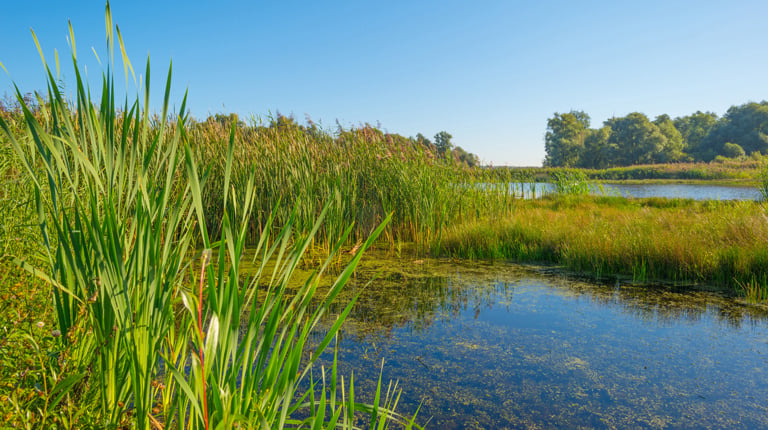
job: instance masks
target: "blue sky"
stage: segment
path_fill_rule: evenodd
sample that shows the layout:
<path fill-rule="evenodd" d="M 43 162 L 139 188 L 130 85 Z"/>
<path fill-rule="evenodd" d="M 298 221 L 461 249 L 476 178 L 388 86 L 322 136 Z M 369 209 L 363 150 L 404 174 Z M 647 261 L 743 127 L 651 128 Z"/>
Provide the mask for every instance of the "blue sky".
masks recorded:
<path fill-rule="evenodd" d="M 159 101 L 169 61 L 173 60 L 173 100 L 178 107 L 187 88 L 192 116 L 201 119 L 211 113 L 237 112 L 241 117 L 262 116 L 279 111 L 303 122 L 306 115 L 332 129 L 337 120 L 346 127 L 368 123 L 411 137 L 420 132 L 429 137 L 442 130 L 452 133 L 454 142 L 493 165 L 540 165 L 545 155 L 543 141 L 547 120 L 554 112 L 587 111 L 595 128 L 608 118 L 639 111 L 652 118 L 664 112 L 675 118 L 701 110 L 723 114 L 729 106 L 768 99 L 768 1 L 745 1 L 477 1 L 226 1 L 115 0 L 111 4 L 114 22 L 119 25 L 136 72 L 143 75 L 147 54 L 151 58 L 153 91 Z M 34 29 L 50 63 L 56 48 L 62 58 L 62 75 L 66 86 L 73 74 L 68 56 L 68 19 L 74 27 L 79 62 L 86 67 L 92 84 L 100 84 L 101 69 L 91 48 L 106 60 L 103 1 L 38 1 L 4 3 L 0 27 L 0 60 L 11 75 L 0 72 L 0 93 L 11 93 L 11 78 L 25 92 L 44 88 L 44 73 L 29 29 Z M 128 93 L 136 93 L 131 80 Z"/>

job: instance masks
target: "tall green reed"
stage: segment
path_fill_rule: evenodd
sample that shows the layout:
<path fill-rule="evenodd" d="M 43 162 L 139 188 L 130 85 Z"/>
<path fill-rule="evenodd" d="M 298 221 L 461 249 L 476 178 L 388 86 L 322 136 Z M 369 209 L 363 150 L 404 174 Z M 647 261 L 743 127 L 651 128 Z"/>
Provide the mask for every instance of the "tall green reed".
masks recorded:
<path fill-rule="evenodd" d="M 762 169 L 759 175 L 759 182 L 757 187 L 761 194 L 762 199 L 764 202 L 768 202 L 768 163 Z"/>
<path fill-rule="evenodd" d="M 38 43 L 49 83 L 43 117 L 34 115 L 17 88 L 16 93 L 25 121 L 25 134 L 20 137 L 7 121 L 0 118 L 0 125 L 33 182 L 37 216 L 49 270 L 42 271 L 18 257 L 16 263 L 51 284 L 61 339 L 75 365 L 62 390 L 91 411 L 85 420 L 96 426 L 219 428 L 355 427 L 359 413 L 366 413 L 371 427 L 386 428 L 393 420 L 411 428 L 414 423 L 394 413 L 398 396 L 394 388 L 381 395 L 381 383 L 370 406 L 355 400 L 353 381 L 338 380 L 334 359 L 328 383 L 325 370 L 319 369 L 322 385 L 313 381 L 316 360 L 335 338 L 352 304 L 341 313 L 318 345 L 309 344 L 310 336 L 363 255 L 360 251 L 342 271 L 325 297 L 315 298 L 321 276 L 354 227 L 342 228 L 325 264 L 292 296 L 285 292 L 331 205 L 319 211 L 312 228 L 297 243 L 291 232 L 300 221 L 298 205 L 272 238 L 272 214 L 261 223 L 256 254 L 261 266 L 250 282 L 242 283 L 240 268 L 259 190 L 253 169 L 244 184 L 233 183 L 235 133 L 230 135 L 223 176 L 216 193 L 223 194 L 215 236 L 207 232 L 212 215 L 204 205 L 203 195 L 210 189 L 209 175 L 202 174 L 188 144 L 184 99 L 174 120 L 168 114 L 171 74 L 169 66 L 161 117 L 151 115 L 149 107 L 150 75 L 149 61 L 145 70 L 143 108 L 139 99 L 118 111 L 113 79 L 115 35 L 119 43 L 126 74 L 133 69 L 107 3 L 106 23 L 109 60 L 103 76 L 100 101 L 95 102 L 78 69 L 74 33 L 69 27 L 77 97 L 71 105 L 62 93 Z M 204 258 L 197 292 L 182 281 L 191 260 Z M 386 217 L 361 246 L 366 249 L 387 225 Z M 193 237 L 197 232 L 205 249 L 200 255 L 194 246 Z M 266 273 L 267 262 L 275 263 L 271 275 Z M 258 291 L 261 286 L 267 287 L 263 298 Z"/>
<path fill-rule="evenodd" d="M 562 195 L 585 195 L 589 193 L 592 187 L 592 185 L 588 182 L 586 174 L 583 171 L 574 169 L 558 169 L 551 172 L 551 178 L 555 193 Z"/>
<path fill-rule="evenodd" d="M 283 202 L 274 220 L 280 225 L 290 217 L 292 208 L 296 208 L 296 234 L 308 232 L 323 206 L 321 202 L 332 202 L 326 223 L 318 233 L 315 244 L 327 247 L 334 242 L 348 222 L 355 222 L 349 246 L 362 241 L 370 231 L 391 212 L 393 220 L 381 236 L 391 245 L 402 241 L 425 245 L 447 225 L 482 216 L 496 216 L 510 212 L 513 196 L 506 183 L 496 187 L 488 186 L 501 181 L 490 169 L 470 168 L 453 160 L 436 156 L 431 149 L 402 136 L 387 134 L 370 126 L 332 132 L 299 125 L 283 117 L 263 122 L 234 121 L 231 117 L 218 117 L 191 124 L 191 139 L 198 143 L 194 149 L 198 160 L 225 160 L 224 147 L 229 131 L 226 127 L 234 123 L 237 137 L 232 174 L 233 184 L 244 184 L 251 168 L 256 167 L 254 186 L 259 189 L 252 225 L 256 233 L 278 200 Z M 217 214 L 221 203 L 216 195 L 206 193 L 203 197 L 206 213 Z M 219 184 L 223 175 L 223 161 L 219 161 L 212 167 L 210 180 Z M 206 215 L 206 220 L 216 220 L 215 216 Z"/>

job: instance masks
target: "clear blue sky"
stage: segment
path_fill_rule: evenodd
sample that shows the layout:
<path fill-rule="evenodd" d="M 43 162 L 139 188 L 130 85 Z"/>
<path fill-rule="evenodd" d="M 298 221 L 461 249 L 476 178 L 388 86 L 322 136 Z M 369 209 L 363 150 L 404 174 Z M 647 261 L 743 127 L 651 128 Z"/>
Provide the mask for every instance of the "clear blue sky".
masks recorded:
<path fill-rule="evenodd" d="M 701 110 L 723 114 L 729 106 L 768 99 L 768 1 L 544 1 L 284 1 L 214 1 L 114 0 L 111 4 L 114 20 L 120 27 L 136 71 L 143 74 L 146 56 L 151 55 L 153 92 L 159 99 L 169 60 L 173 59 L 174 83 L 172 98 L 178 106 L 185 88 L 189 89 L 189 107 L 194 118 L 203 118 L 210 113 L 236 112 L 245 117 L 279 111 L 303 122 L 306 115 L 332 129 L 337 119 L 345 126 L 380 123 L 385 130 L 413 137 L 420 132 L 429 137 L 444 129 L 454 136 L 454 142 L 493 165 L 540 165 L 545 155 L 543 139 L 548 118 L 554 113 L 580 109 L 590 114 L 594 128 L 610 117 L 640 111 L 652 118 L 665 112 L 674 118 Z M 80 62 L 86 65 L 92 83 L 100 84 L 100 69 L 91 47 L 105 60 L 104 1 L 38 0 L 4 2 L 0 19 L 0 59 L 11 75 L 0 72 L 0 94 L 11 91 L 12 78 L 23 92 L 44 88 L 44 73 L 29 29 L 34 29 L 50 62 L 55 48 L 61 56 L 65 84 L 73 75 L 69 57 L 67 20 L 73 23 Z"/>

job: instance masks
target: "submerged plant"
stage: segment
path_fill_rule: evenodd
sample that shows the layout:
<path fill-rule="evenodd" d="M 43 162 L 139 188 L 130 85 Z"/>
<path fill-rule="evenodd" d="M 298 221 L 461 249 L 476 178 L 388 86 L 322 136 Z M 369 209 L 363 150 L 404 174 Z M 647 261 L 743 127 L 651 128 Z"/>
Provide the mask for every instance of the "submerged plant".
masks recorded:
<path fill-rule="evenodd" d="M 353 381 L 337 377 L 335 359 L 329 374 L 313 365 L 334 339 L 353 302 L 340 314 L 319 343 L 312 346 L 309 338 L 363 255 L 359 251 L 323 297 L 315 297 L 321 277 L 352 228 L 343 229 L 325 264 L 292 295 L 286 293 L 297 268 L 325 217 L 327 206 L 303 240 L 293 243 L 293 215 L 273 237 L 270 218 L 265 222 L 254 257 L 260 268 L 243 283 L 240 268 L 256 194 L 252 171 L 244 190 L 230 190 L 235 134 L 230 135 L 221 191 L 223 201 L 219 233 L 212 239 L 208 233 L 203 202 L 207 176 L 198 174 L 199 167 L 189 147 L 184 100 L 175 119 L 168 115 L 171 74 L 169 67 L 161 116 L 154 119 L 149 109 L 150 67 L 146 65 L 143 106 L 137 100 L 118 109 L 112 73 L 115 35 L 119 42 L 126 74 L 134 69 L 127 57 L 119 30 L 114 31 L 108 2 L 106 20 L 109 63 L 102 79 L 101 100 L 95 102 L 78 69 L 74 35 L 70 24 L 76 98 L 72 105 L 63 95 L 38 43 L 49 81 L 43 115 L 34 115 L 17 88 L 17 97 L 25 118 L 25 134 L 19 137 L 1 117 L 0 124 L 34 184 L 36 207 L 48 268 L 43 272 L 18 258 L 16 263 L 52 285 L 59 338 L 74 371 L 61 377 L 56 400 L 68 397 L 82 409 L 88 409 L 87 425 L 100 427 L 213 428 L 355 427 L 362 412 L 373 426 L 386 427 L 392 419 L 410 428 L 414 423 L 393 413 L 399 395 L 394 388 L 382 394 L 381 382 L 371 405 L 360 404 L 354 396 Z M 193 260 L 203 259 L 195 290 L 182 281 Z M 361 247 L 365 250 L 387 225 L 385 219 Z M 197 233 L 205 249 L 201 254 L 193 247 Z"/>

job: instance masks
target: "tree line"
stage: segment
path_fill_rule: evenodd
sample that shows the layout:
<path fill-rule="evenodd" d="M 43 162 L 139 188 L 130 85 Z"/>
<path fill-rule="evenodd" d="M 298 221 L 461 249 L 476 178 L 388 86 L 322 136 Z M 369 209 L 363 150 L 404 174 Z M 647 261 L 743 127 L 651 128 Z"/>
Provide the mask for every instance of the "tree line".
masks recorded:
<path fill-rule="evenodd" d="M 606 120 L 601 128 L 590 128 L 590 116 L 582 111 L 571 111 L 567 113 L 555 113 L 553 117 L 548 119 L 545 140 L 546 157 L 543 166 L 559 167 L 606 168 L 610 167 L 657 163 L 709 161 L 723 159 L 742 159 L 748 156 L 755 158 L 768 154 L 768 101 L 752 102 L 737 106 L 731 106 L 721 118 L 715 113 L 698 111 L 690 115 L 672 119 L 664 113 L 651 120 L 644 113 L 634 112 L 622 117 L 614 117 Z"/>

